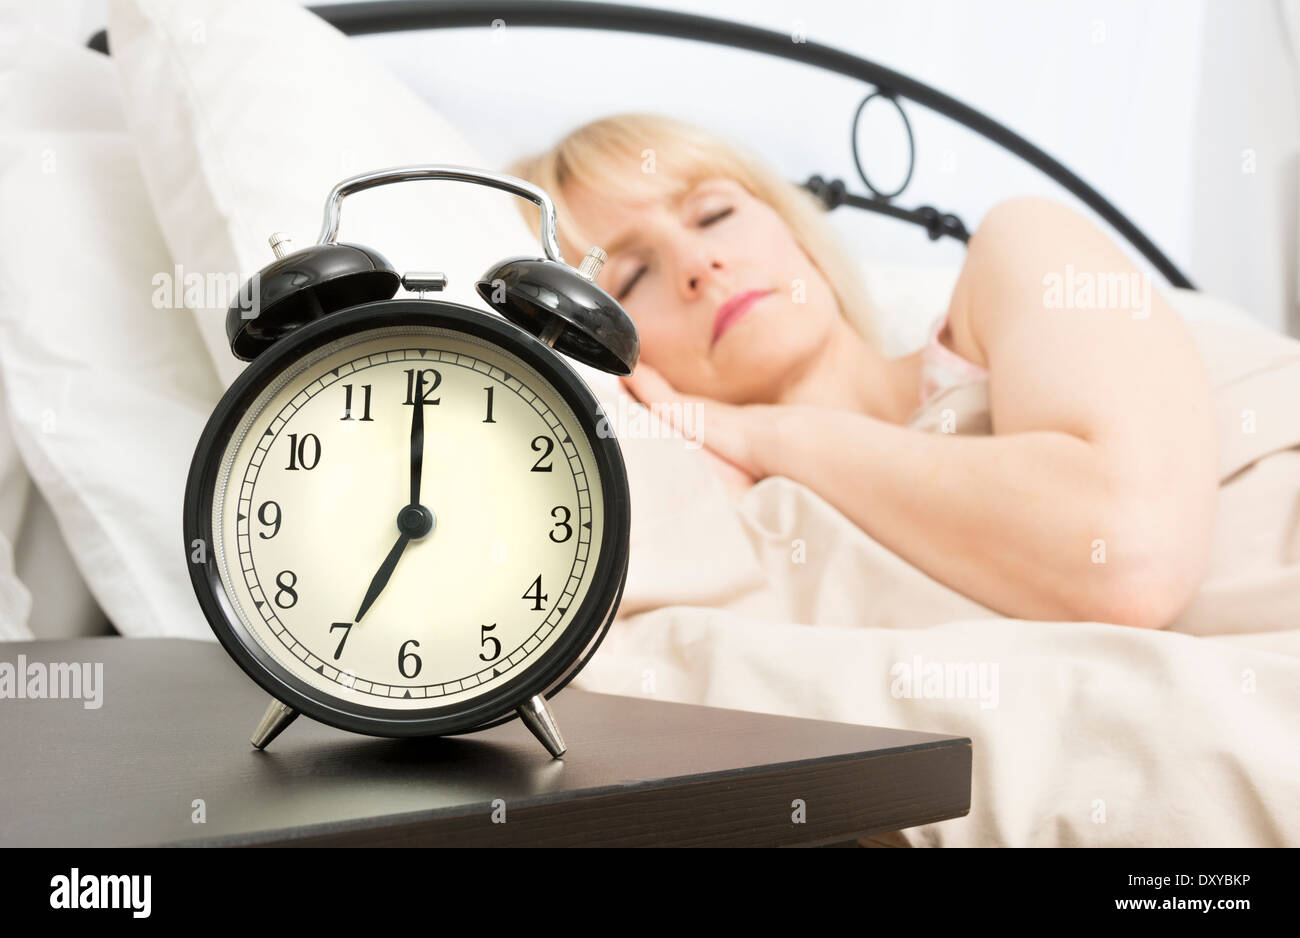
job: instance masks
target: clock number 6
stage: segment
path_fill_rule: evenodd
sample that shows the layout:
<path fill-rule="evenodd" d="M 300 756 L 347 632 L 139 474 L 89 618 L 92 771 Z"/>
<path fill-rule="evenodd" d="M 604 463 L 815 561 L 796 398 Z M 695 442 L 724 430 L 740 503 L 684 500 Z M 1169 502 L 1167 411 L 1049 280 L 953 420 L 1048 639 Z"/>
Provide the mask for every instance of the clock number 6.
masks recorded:
<path fill-rule="evenodd" d="M 419 641 L 411 639 L 403 643 L 399 649 L 398 660 L 398 671 L 404 678 L 413 679 L 420 673 L 422 666 L 422 661 L 415 652 L 407 652 L 407 646 L 419 647 Z M 414 662 L 414 669 L 407 674 L 407 664 L 410 660 Z"/>

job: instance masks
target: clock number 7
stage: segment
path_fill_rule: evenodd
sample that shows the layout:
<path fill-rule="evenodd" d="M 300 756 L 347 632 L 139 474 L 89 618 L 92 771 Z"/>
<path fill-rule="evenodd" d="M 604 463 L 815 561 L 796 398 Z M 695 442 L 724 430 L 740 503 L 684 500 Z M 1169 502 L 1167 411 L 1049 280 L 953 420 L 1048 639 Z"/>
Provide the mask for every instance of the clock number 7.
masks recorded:
<path fill-rule="evenodd" d="M 330 629 L 331 633 L 336 629 L 342 628 L 344 631 L 343 635 L 333 656 L 334 660 L 339 660 L 343 651 L 346 642 L 354 623 L 344 623 L 340 622 L 331 624 Z"/>

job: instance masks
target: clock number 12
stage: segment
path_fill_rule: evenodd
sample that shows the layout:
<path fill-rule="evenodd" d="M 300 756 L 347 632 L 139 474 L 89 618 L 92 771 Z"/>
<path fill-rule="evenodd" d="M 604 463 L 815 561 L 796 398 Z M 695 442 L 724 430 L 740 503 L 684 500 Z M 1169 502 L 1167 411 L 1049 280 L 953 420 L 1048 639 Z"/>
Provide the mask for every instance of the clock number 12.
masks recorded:
<path fill-rule="evenodd" d="M 436 369 L 420 369 L 422 385 L 421 404 L 440 404 L 440 398 L 429 399 L 429 395 L 438 387 L 441 381 L 441 375 Z M 406 369 L 404 372 L 407 378 L 407 385 L 405 405 L 413 405 L 416 381 L 416 369 Z M 428 378 L 431 374 L 433 379 Z"/>

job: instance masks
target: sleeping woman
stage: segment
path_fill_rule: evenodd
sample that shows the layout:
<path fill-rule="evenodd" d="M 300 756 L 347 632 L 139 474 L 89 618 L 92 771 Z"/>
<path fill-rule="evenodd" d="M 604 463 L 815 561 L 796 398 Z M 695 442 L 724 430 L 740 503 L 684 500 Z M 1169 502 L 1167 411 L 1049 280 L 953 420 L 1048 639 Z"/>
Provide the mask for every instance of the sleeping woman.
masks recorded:
<path fill-rule="evenodd" d="M 898 358 L 881 352 L 872 307 L 814 197 L 739 149 L 681 121 L 650 115 L 620 115 L 589 123 L 509 171 L 544 188 L 556 200 L 561 248 L 573 265 L 595 244 L 610 255 L 596 282 L 624 306 L 641 334 L 641 362 L 625 384 L 641 402 L 699 404 L 704 450 L 735 492 L 776 474 L 811 488 L 877 541 L 933 578 L 1002 614 L 1016 618 L 1105 622 L 1144 628 L 1165 628 L 1190 601 L 1208 570 L 1218 488 L 1216 436 L 1208 374 L 1180 316 L 1153 290 L 1140 308 L 1061 302 L 1048 286 L 1067 276 L 1137 277 L 1136 268 L 1103 232 L 1071 209 L 1047 200 L 1021 197 L 994 205 L 973 235 L 945 315 L 932 326 L 928 346 Z M 927 432 L 909 427 L 910 418 L 939 390 L 958 381 L 986 381 L 992 432 L 977 435 Z"/>

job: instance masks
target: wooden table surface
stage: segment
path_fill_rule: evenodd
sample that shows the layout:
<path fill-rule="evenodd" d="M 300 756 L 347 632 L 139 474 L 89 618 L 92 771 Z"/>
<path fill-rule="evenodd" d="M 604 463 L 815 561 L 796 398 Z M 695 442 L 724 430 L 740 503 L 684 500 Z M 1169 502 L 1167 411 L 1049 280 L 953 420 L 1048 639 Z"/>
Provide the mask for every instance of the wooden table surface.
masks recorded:
<path fill-rule="evenodd" d="M 108 638 L 0 644 L 0 662 L 89 662 L 103 665 L 102 707 L 88 710 L 79 699 L 0 699 L 0 846 L 123 846 L 172 844 L 439 845 L 819 845 L 961 816 L 969 811 L 972 749 L 968 738 L 790 718 L 564 689 L 550 702 L 570 752 L 554 761 L 518 720 L 474 735 L 412 740 L 377 739 L 339 731 L 301 716 L 262 753 L 247 742 L 269 699 L 213 641 Z M 796 799 L 802 800 L 805 821 L 795 824 Z"/>

